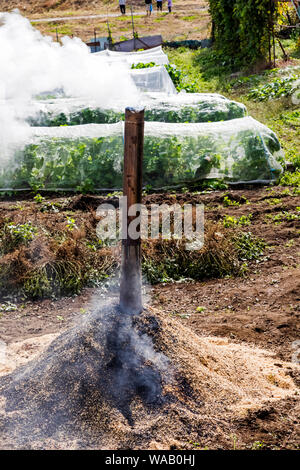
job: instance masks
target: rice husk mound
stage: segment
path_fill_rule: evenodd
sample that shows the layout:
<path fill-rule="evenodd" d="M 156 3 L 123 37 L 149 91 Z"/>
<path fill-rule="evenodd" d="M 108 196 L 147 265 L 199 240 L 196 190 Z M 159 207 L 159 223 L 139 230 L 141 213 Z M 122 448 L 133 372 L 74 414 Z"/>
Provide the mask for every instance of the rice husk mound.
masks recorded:
<path fill-rule="evenodd" d="M 121 314 L 117 306 L 108 305 L 99 312 L 89 315 L 79 323 L 58 336 L 50 335 L 9 345 L 6 364 L 0 370 L 0 449 L 174 449 L 191 448 L 192 441 L 218 449 L 228 446 L 228 437 L 235 432 L 236 423 L 251 414 L 285 399 L 296 400 L 297 387 L 290 375 L 299 373 L 299 366 L 277 360 L 270 352 L 230 342 L 223 338 L 199 336 L 177 319 L 150 308 L 137 317 Z"/>

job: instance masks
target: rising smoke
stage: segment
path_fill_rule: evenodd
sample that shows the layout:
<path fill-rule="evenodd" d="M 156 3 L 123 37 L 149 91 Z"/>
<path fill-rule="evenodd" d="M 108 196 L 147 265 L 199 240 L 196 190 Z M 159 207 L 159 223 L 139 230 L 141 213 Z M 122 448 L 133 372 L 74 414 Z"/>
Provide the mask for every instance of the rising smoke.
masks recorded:
<path fill-rule="evenodd" d="M 142 317 L 121 313 L 118 306 L 109 301 L 100 305 L 95 312 L 56 338 L 41 357 L 18 369 L 10 375 L 0 378 L 0 398 L 5 400 L 6 418 L 0 417 L 0 433 L 4 447 L 29 448 L 40 443 L 44 446 L 48 440 L 67 442 L 76 439 L 83 441 L 96 438 L 99 447 L 105 438 L 106 427 L 103 423 L 110 422 L 113 416 L 121 416 L 129 426 L 135 425 L 131 410 L 140 402 L 149 413 L 165 402 L 163 387 L 171 378 L 170 366 L 166 356 L 156 351 L 151 338 L 152 333 L 156 333 L 160 328 L 156 319 L 148 315 L 145 322 Z"/>
<path fill-rule="evenodd" d="M 59 90 L 64 95 L 93 101 L 96 106 L 107 107 L 120 101 L 130 105 L 136 105 L 139 95 L 137 89 L 132 80 L 127 66 L 121 63 L 116 64 L 110 63 L 105 59 L 90 53 L 89 48 L 78 38 L 65 37 L 61 39 L 62 44 L 54 42 L 52 38 L 43 36 L 40 32 L 33 28 L 28 20 L 16 10 L 11 13 L 0 13 L 0 133 L 1 159 L 10 155 L 10 150 L 14 150 L 19 145 L 23 146 L 30 134 L 28 125 L 24 122 L 27 116 L 32 113 L 32 100 L 37 96 Z"/>

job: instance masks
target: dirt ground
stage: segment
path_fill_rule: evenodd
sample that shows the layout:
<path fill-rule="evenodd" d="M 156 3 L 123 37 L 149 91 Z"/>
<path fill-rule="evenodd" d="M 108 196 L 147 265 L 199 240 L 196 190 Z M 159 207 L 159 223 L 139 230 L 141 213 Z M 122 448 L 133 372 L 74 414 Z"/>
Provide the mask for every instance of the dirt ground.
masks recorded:
<path fill-rule="evenodd" d="M 14 7 L 18 6 L 23 14 L 31 20 L 44 19 L 56 19 L 48 22 L 34 22 L 33 26 L 43 34 L 51 37 L 55 40 L 64 36 L 73 36 L 78 37 L 87 42 L 93 38 L 95 29 L 97 37 L 107 37 L 108 33 L 107 26 L 107 19 L 114 41 L 132 39 L 132 22 L 130 12 L 125 16 L 119 15 L 118 2 L 61 2 L 52 8 L 43 6 L 43 2 L 4 2 L 0 0 L 0 11 L 9 11 Z M 134 12 L 139 14 L 134 16 L 135 29 L 139 36 L 161 34 L 164 41 L 195 39 L 201 40 L 210 36 L 210 18 L 207 8 L 207 3 L 201 0 L 187 3 L 179 0 L 174 3 L 174 11 L 171 16 L 165 12 L 157 16 L 155 8 L 151 18 L 145 18 L 144 1 L 134 2 Z M 93 18 L 89 15 L 100 15 L 100 17 Z M 71 18 L 82 16 L 84 18 Z M 44 5 L 52 3 L 48 1 Z M 107 14 L 116 16 L 106 16 Z M 65 18 L 65 20 L 58 19 Z"/>
<path fill-rule="evenodd" d="M 91 13 L 102 13 L 111 12 L 109 13 L 119 12 L 119 8 L 118 1 L 104 0 L 23 0 L 19 1 L 15 0 L 0 0 L 0 11 L 9 11 L 15 8 L 18 8 L 23 11 L 32 15 L 41 16 L 51 15 L 55 12 L 62 14 L 68 12 L 71 14 L 78 14 L 78 12 Z M 186 0 L 174 0 L 173 2 L 174 8 L 181 9 L 192 10 L 208 4 L 205 0 L 190 0 L 187 4 Z M 144 9 L 144 0 L 131 0 L 126 3 L 132 4 L 136 11 Z"/>
<path fill-rule="evenodd" d="M 274 187 L 217 191 L 206 193 L 168 194 L 152 194 L 144 197 L 144 203 L 204 203 L 206 220 L 222 221 L 225 216 L 242 217 L 251 215 L 251 225 L 243 227 L 243 231 L 250 231 L 255 235 L 264 239 L 267 245 L 264 255 L 259 261 L 253 261 L 244 277 L 231 277 L 200 282 L 188 281 L 147 286 L 149 308 L 155 308 L 167 321 L 172 318 L 192 331 L 199 339 L 207 337 L 224 338 L 234 344 L 261 348 L 272 353 L 277 361 L 299 362 L 300 270 L 299 258 L 300 252 L 300 225 L 298 219 L 285 216 L 299 213 L 300 199 L 292 188 Z M 0 338 L 9 344 L 24 340 L 60 332 L 68 328 L 74 321 L 91 313 L 97 305 L 97 289 L 85 288 L 80 295 L 56 300 L 29 301 L 25 300 L 17 304 L 17 309 L 12 311 L 2 311 L 0 321 Z M 249 412 L 247 416 L 235 419 L 234 432 L 242 448 L 254 446 L 273 449 L 300 448 L 296 397 L 286 397 L 257 411 Z M 68 207 L 72 207 L 73 217 L 78 220 L 84 213 L 94 213 L 103 197 L 87 196 L 69 196 Z M 18 201 L 1 201 L 0 206 L 0 217 L 7 216 L 19 206 L 27 206 L 26 215 L 36 213 L 36 205 L 32 200 L 32 196 L 26 196 L 25 201 L 18 197 Z M 47 214 L 54 225 L 60 223 L 60 214 Z M 239 205 L 224 206 L 224 199 L 226 195 Z M 289 371 L 298 385 L 299 380 L 294 371 Z M 231 439 L 224 448 L 231 448 Z M 55 202 L 64 199 L 55 197 Z"/>
<path fill-rule="evenodd" d="M 209 37 L 211 24 L 210 17 L 206 10 L 201 12 L 177 12 L 171 15 L 165 14 L 159 18 L 155 16 L 148 18 L 144 16 L 136 16 L 134 20 L 136 30 L 140 37 L 150 35 L 162 35 L 164 41 L 178 41 L 192 39 L 201 40 Z M 50 36 L 56 41 L 56 30 L 60 40 L 64 35 L 78 37 L 85 42 L 90 41 L 94 36 L 95 29 L 97 37 L 107 37 L 108 33 L 107 26 L 107 18 L 91 18 L 63 21 L 55 21 L 48 23 L 35 23 L 32 25 L 44 35 Z M 132 38 L 132 25 L 130 16 L 123 17 L 109 18 L 109 25 L 112 35 L 114 41 L 120 41 Z"/>

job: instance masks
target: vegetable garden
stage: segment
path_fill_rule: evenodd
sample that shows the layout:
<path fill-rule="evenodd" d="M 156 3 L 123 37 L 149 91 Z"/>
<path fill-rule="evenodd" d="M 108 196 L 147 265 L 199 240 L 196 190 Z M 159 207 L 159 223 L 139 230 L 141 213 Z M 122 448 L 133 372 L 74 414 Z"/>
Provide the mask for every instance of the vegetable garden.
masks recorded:
<path fill-rule="evenodd" d="M 299 394 L 299 304 L 300 140 L 299 127 L 300 59 L 298 38 L 295 31 L 281 42 L 290 59 L 286 61 L 279 43 L 275 44 L 278 68 L 269 67 L 269 1 L 230 2 L 226 0 L 210 1 L 210 11 L 215 23 L 215 42 L 213 48 L 201 49 L 194 43 L 190 47 L 167 47 L 121 55 L 112 51 L 89 55 L 77 39 L 48 48 L 40 36 L 38 42 L 43 47 L 38 71 L 19 65 L 21 77 L 31 76 L 29 83 L 43 85 L 26 97 L 20 84 L 15 102 L 11 97 L 0 101 L 2 155 L 0 169 L 0 449 L 138 449 L 194 452 L 201 449 L 285 450 L 298 448 Z M 119 198 L 122 194 L 124 141 L 124 108 L 129 105 L 145 108 L 143 178 L 142 201 L 149 215 L 153 207 L 176 207 L 183 213 L 186 205 L 205 207 L 204 246 L 187 251 L 185 239 L 144 238 L 141 242 L 141 266 L 147 294 L 141 315 L 126 315 L 119 310 L 119 272 L 121 264 L 121 243 L 99 236 L 98 227 L 103 218 L 98 207 L 107 204 L 119 214 Z M 58 50 L 72 71 L 65 77 L 62 67 L 55 69 L 55 85 L 45 73 L 44 52 L 53 61 Z M 134 93 L 129 96 L 113 88 L 115 70 L 121 71 L 117 81 L 127 84 Z M 101 69 L 112 72 L 101 91 L 96 86 Z M 285 21 L 279 8 L 271 11 L 273 19 Z M 81 64 L 86 66 L 90 82 L 82 80 Z M 9 95 L 14 78 L 12 73 L 5 86 Z M 3 342 L 6 356 L 1 355 Z M 169 221 L 173 229 L 175 217 Z"/>

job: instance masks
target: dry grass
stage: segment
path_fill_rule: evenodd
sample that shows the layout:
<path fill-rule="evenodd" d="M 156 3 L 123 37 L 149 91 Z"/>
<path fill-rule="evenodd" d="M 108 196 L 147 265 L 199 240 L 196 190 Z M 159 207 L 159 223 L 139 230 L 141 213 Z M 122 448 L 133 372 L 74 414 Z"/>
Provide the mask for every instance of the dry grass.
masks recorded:
<path fill-rule="evenodd" d="M 80 218 L 80 227 L 68 229 L 68 215 L 63 216 L 50 213 L 45 214 L 37 211 L 33 214 L 24 208 L 19 212 L 13 210 L 9 219 L 0 219 L 0 234 L 2 253 L 0 260 L 0 294 L 25 295 L 31 298 L 39 298 L 78 293 L 84 285 L 101 280 L 111 273 L 118 265 L 118 253 L 114 250 L 103 247 L 99 249 L 93 226 L 96 222 L 92 214 L 82 214 Z M 7 225 L 11 224 L 18 229 L 27 217 L 34 221 L 33 225 L 35 232 L 31 240 L 21 239 L 14 240 L 14 235 L 7 234 Z"/>

